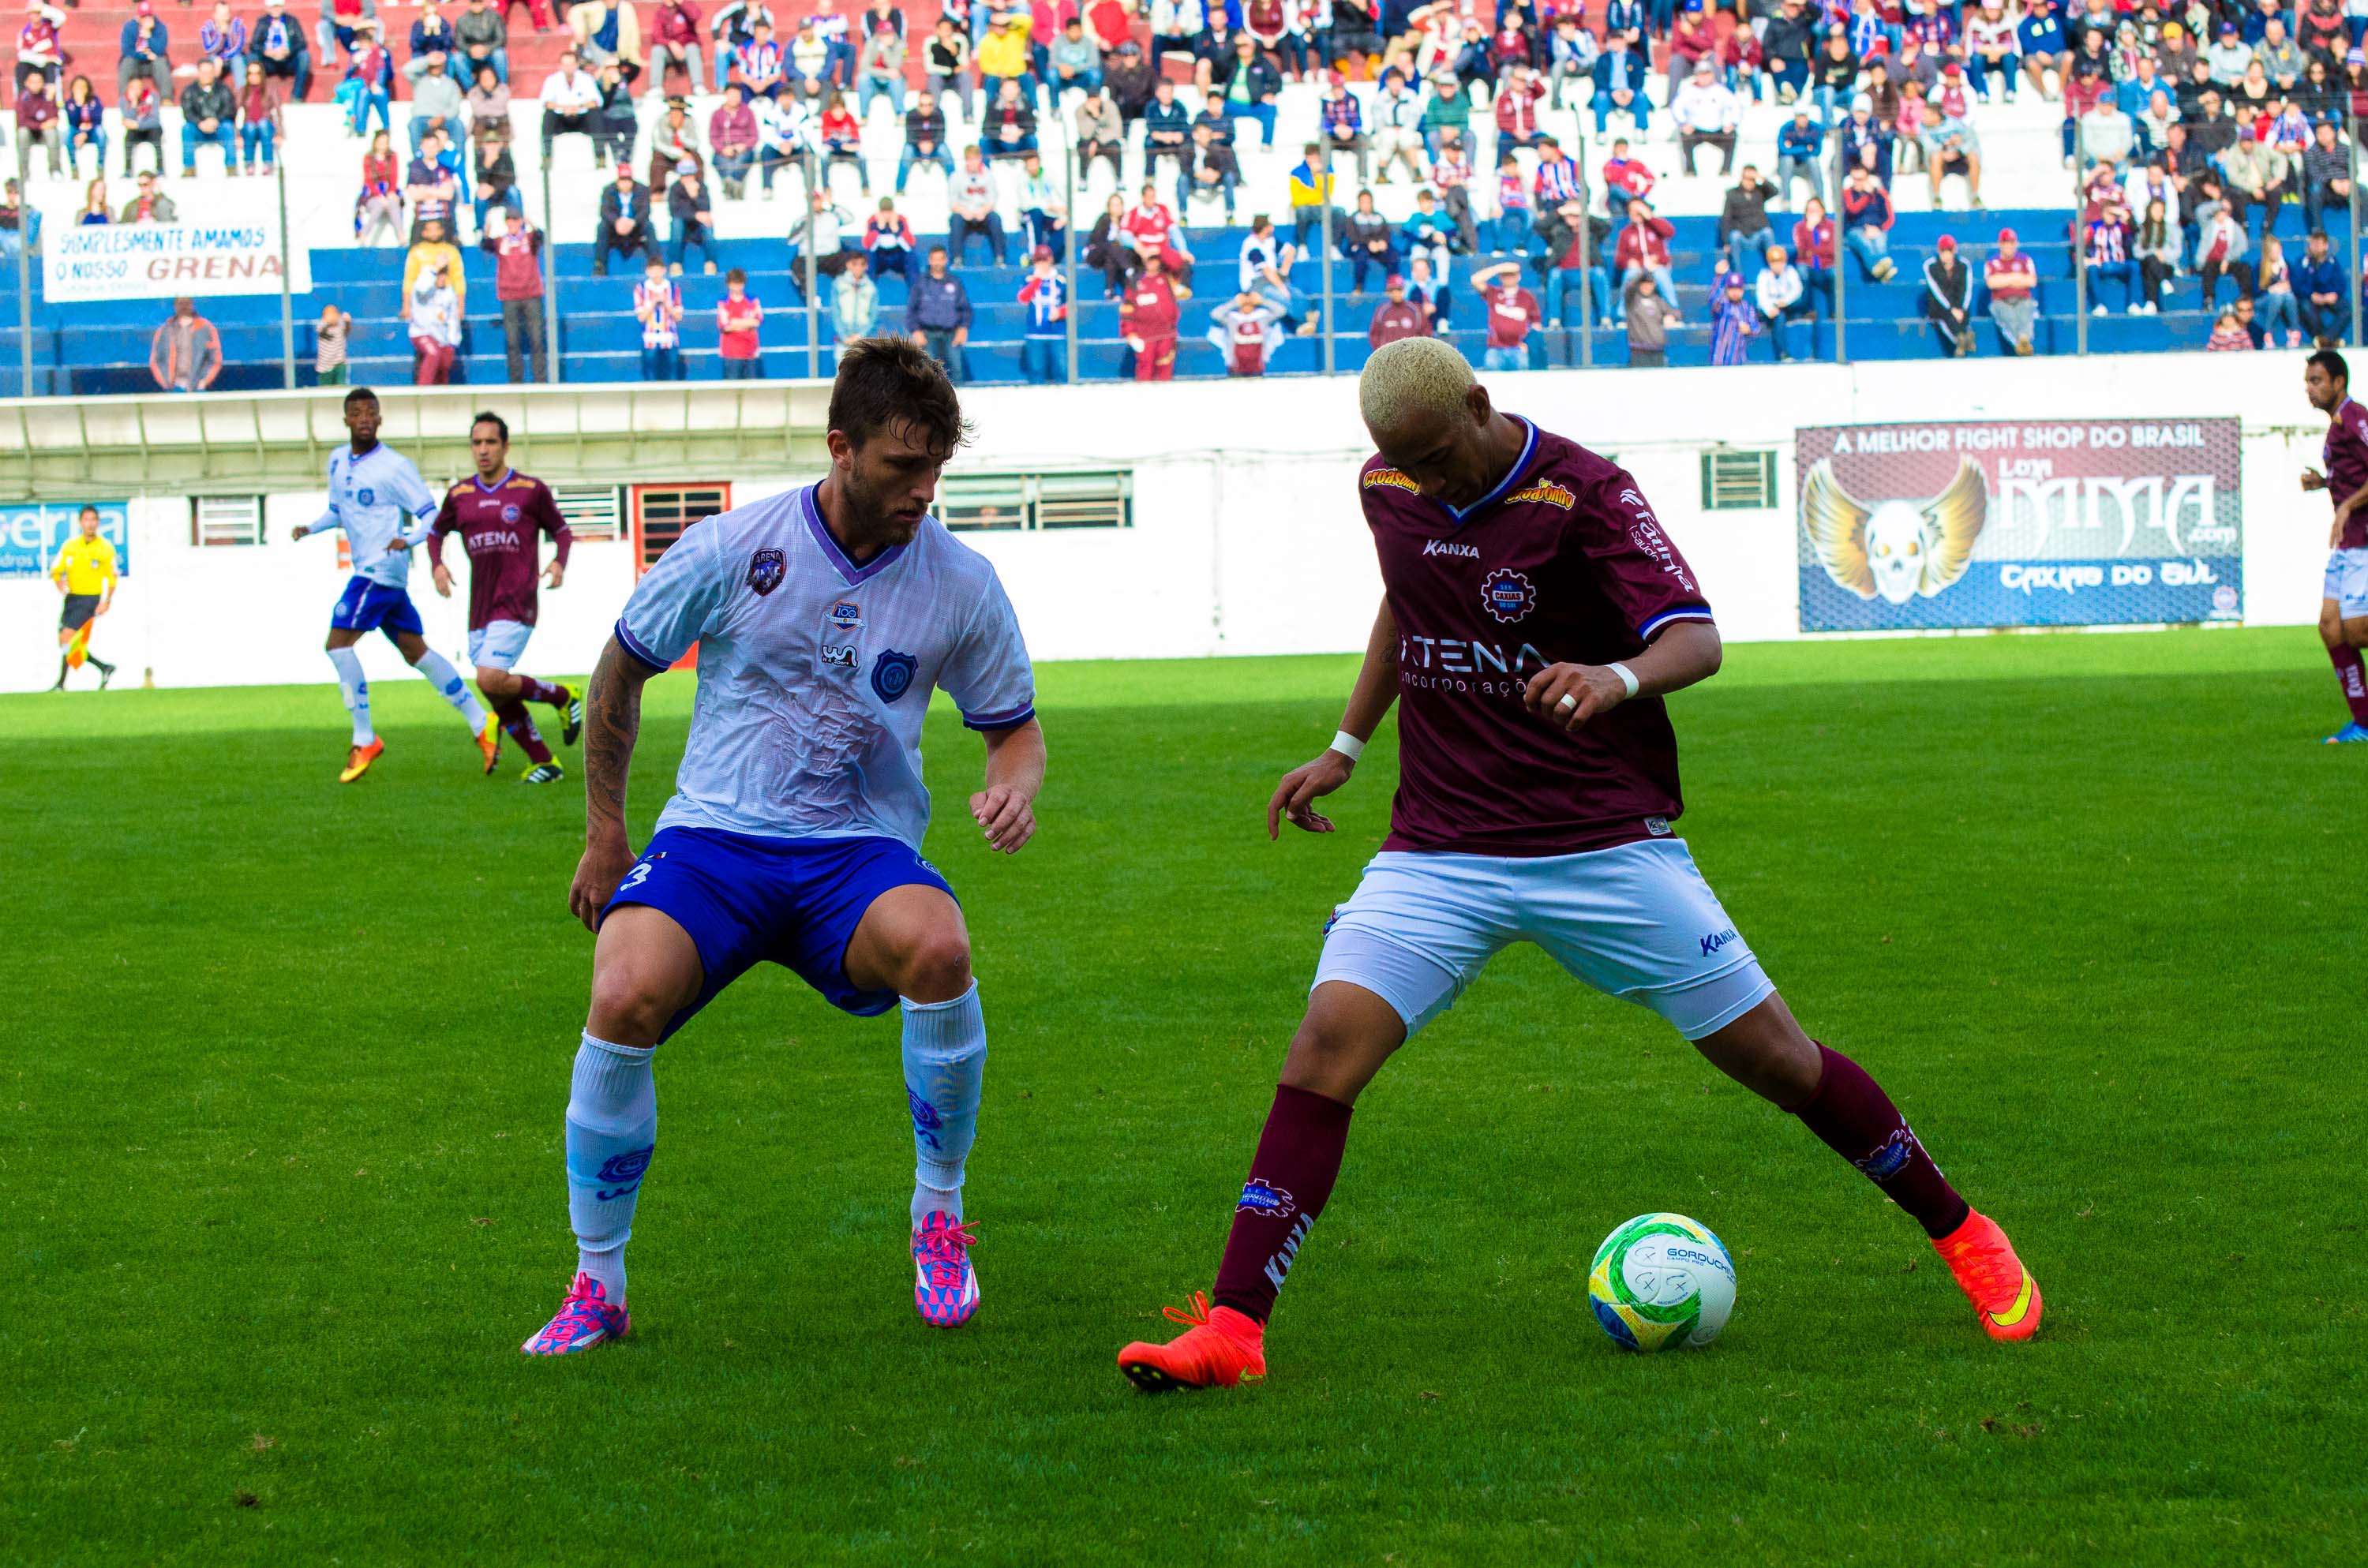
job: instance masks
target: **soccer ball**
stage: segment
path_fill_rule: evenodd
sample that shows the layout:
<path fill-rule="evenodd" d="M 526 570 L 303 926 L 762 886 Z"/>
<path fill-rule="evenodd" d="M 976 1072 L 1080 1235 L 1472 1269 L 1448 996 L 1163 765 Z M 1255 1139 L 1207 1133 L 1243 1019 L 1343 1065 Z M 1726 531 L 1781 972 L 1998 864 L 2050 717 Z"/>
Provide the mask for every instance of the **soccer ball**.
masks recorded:
<path fill-rule="evenodd" d="M 1613 1229 L 1594 1255 L 1589 1281 L 1590 1303 L 1599 1324 L 1618 1345 L 1642 1352 L 1707 1346 L 1723 1331 L 1734 1306 L 1736 1277 L 1727 1251 L 1713 1233 L 1691 1218 L 1668 1211 L 1639 1215 Z"/>

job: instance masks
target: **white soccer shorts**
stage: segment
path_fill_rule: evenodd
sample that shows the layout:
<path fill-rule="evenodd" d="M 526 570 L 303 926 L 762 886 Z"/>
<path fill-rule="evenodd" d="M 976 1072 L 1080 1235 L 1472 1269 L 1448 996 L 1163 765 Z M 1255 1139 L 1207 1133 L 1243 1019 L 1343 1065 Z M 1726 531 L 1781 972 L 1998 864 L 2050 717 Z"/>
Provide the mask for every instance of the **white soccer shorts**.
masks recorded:
<path fill-rule="evenodd" d="M 1334 914 L 1314 983 L 1342 980 L 1379 994 L 1400 1014 L 1409 1037 L 1449 1008 L 1498 951 L 1520 939 L 1535 942 L 1577 978 L 1600 991 L 1651 1007 L 1691 1040 L 1712 1034 L 1758 1006 L 1775 989 L 1702 876 L 1682 839 L 1665 838 L 1565 856 L 1529 858 L 1385 851 L 1372 859 L 1354 895 Z"/>
<path fill-rule="evenodd" d="M 2330 552 L 2325 572 L 2322 597 L 2339 601 L 2340 616 L 2346 620 L 2368 615 L 2368 549 L 2337 549 Z"/>
<path fill-rule="evenodd" d="M 531 626 L 512 620 L 497 619 L 469 631 L 467 647 L 468 656 L 472 665 L 510 670 L 522 653 L 534 630 Z"/>

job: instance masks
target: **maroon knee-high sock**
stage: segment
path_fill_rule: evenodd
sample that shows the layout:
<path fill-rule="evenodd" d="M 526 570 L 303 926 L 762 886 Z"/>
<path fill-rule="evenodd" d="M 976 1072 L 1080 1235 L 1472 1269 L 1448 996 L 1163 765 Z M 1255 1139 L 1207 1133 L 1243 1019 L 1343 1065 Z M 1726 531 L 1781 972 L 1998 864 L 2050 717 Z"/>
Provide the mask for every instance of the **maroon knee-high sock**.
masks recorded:
<path fill-rule="evenodd" d="M 1851 1060 L 1819 1044 L 1822 1076 L 1810 1099 L 1791 1110 L 1822 1141 L 1875 1183 L 1934 1238 L 1945 1236 L 1963 1223 L 1970 1209 L 1939 1170 L 1892 1100 L 1873 1079 Z"/>
<path fill-rule="evenodd" d="M 495 714 L 505 729 L 536 764 L 552 761 L 552 753 L 541 736 L 529 712 L 517 697 L 503 699 L 495 707 Z"/>
<path fill-rule="evenodd" d="M 513 677 L 519 683 L 518 696 L 526 700 L 558 706 L 564 705 L 566 699 L 566 693 L 561 686 L 513 671 Z"/>
<path fill-rule="evenodd" d="M 2346 644 L 2328 648 L 2330 659 L 2339 676 L 2351 714 L 2354 722 L 2368 725 L 2368 675 L 2364 675 L 2361 650 Z"/>
<path fill-rule="evenodd" d="M 1215 1304 L 1230 1307 L 1262 1323 L 1268 1318 L 1292 1264 L 1330 1194 L 1343 1157 L 1352 1108 L 1320 1094 L 1279 1085 L 1232 1226 L 1212 1291 Z"/>

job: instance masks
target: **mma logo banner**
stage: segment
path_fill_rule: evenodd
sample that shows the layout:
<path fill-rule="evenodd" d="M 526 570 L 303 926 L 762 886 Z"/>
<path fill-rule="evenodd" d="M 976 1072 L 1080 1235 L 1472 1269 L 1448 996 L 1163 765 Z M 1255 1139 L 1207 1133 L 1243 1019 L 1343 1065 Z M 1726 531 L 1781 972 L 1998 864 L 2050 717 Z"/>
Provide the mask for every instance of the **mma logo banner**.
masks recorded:
<path fill-rule="evenodd" d="M 1805 631 L 2197 622 L 2242 619 L 2242 540 L 2239 422 L 2233 418 L 1916 423 L 1811 427 L 1797 430 L 1799 622 Z"/>

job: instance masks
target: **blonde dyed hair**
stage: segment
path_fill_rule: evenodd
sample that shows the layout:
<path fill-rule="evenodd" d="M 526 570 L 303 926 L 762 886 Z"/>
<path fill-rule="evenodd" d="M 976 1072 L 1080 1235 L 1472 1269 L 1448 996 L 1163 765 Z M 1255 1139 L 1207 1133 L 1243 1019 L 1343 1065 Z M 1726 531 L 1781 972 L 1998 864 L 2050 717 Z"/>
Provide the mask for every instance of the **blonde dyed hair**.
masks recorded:
<path fill-rule="evenodd" d="M 1452 346 L 1433 336 L 1402 338 L 1372 352 L 1360 378 L 1360 412 L 1368 427 L 1380 430 L 1403 429 L 1411 418 L 1433 418 L 1449 423 L 1463 416 L 1474 378 L 1469 363 Z"/>

